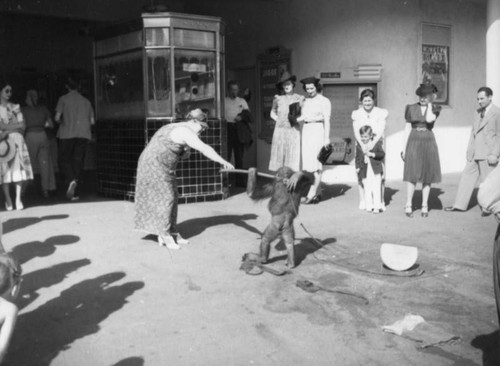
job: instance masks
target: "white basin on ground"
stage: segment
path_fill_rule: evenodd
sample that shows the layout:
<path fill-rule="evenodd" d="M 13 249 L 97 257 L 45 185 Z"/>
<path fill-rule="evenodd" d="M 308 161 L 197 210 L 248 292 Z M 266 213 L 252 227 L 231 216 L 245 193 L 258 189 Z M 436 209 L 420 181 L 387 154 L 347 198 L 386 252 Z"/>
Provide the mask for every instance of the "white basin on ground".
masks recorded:
<path fill-rule="evenodd" d="M 418 249 L 415 247 L 386 243 L 382 243 L 380 250 L 380 254 L 382 261 L 384 265 L 393 270 L 398 271 L 403 271 L 407 270 L 413 266 L 416 262 L 418 257 Z"/>

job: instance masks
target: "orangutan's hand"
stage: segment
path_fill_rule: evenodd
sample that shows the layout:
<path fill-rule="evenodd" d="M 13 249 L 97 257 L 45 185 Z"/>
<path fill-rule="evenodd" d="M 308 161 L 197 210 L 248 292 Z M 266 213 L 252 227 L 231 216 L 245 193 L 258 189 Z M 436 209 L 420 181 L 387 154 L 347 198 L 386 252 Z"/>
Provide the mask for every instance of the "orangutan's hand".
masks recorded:
<path fill-rule="evenodd" d="M 297 184 L 297 183 L 303 175 L 302 172 L 295 172 L 288 180 L 286 183 L 288 189 L 291 193 L 294 190 Z"/>

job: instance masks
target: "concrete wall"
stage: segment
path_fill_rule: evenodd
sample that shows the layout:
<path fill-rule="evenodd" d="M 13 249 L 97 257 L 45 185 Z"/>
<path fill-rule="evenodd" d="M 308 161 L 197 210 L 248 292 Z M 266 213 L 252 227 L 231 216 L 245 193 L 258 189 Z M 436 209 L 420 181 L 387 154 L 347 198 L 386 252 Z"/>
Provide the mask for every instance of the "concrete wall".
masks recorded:
<path fill-rule="evenodd" d="M 187 10 L 204 14 L 222 16 L 227 24 L 227 55 L 226 64 L 228 68 L 253 65 L 257 56 L 267 48 L 279 45 L 292 49 L 292 71 L 300 78 L 321 71 L 335 71 L 365 63 L 380 63 L 384 66 L 378 105 L 388 109 L 390 114 L 387 127 L 387 171 L 389 179 L 401 179 L 403 165 L 399 155 L 403 145 L 404 113 L 405 105 L 416 101 L 415 90 L 418 85 L 418 47 L 421 22 L 452 25 L 452 44 L 450 58 L 450 107 L 445 107 L 435 129 L 440 152 L 443 173 L 458 172 L 463 168 L 465 161 L 465 148 L 475 107 L 476 91 L 485 81 L 485 53 L 486 5 L 484 1 L 472 0 L 343 0 L 286 0 L 282 1 L 220 0 L 206 5 L 193 3 L 187 6 Z M 269 157 L 269 145 L 259 139 L 258 151 L 259 167 L 266 168 Z"/>

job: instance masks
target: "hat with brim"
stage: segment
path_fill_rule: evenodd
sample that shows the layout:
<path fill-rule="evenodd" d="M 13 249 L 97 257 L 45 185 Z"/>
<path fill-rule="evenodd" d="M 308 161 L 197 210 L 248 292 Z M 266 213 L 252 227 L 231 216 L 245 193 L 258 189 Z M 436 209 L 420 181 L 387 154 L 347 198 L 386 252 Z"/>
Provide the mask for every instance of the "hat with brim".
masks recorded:
<path fill-rule="evenodd" d="M 315 77 L 308 77 L 301 80 L 300 81 L 301 83 L 305 85 L 308 84 L 315 84 L 319 82 L 321 80 Z"/>
<path fill-rule="evenodd" d="M 416 92 L 415 92 L 417 96 L 422 97 L 428 95 L 437 93 L 438 91 L 437 87 L 433 84 L 420 84 L 420 85 L 416 90 Z"/>
<path fill-rule="evenodd" d="M 186 119 L 189 119 L 201 125 L 206 129 L 210 127 L 209 126 L 206 121 L 207 119 L 207 114 L 204 112 L 199 108 L 192 110 L 187 114 Z"/>
<path fill-rule="evenodd" d="M 418 248 L 414 247 L 395 244 L 383 243 L 380 248 L 380 254 L 383 264 L 387 267 L 393 270 L 398 271 L 405 271 L 409 269 L 414 266 L 417 260 L 418 256 Z"/>
<path fill-rule="evenodd" d="M 296 77 L 295 75 L 291 75 L 288 71 L 285 71 L 282 75 L 278 82 L 276 84 L 277 87 L 281 87 L 284 82 L 290 81 L 293 83 L 297 82 L 296 81 Z"/>
<path fill-rule="evenodd" d="M 16 150 L 15 144 L 14 144 L 8 137 L 0 141 L 0 162 L 6 163 L 7 162 L 11 161 L 14 157 Z"/>

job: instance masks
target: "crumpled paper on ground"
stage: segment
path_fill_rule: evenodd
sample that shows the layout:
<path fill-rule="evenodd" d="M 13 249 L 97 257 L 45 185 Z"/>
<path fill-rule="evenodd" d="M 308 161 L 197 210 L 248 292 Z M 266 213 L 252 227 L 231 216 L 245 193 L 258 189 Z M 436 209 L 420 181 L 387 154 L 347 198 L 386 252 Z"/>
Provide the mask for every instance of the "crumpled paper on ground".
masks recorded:
<path fill-rule="evenodd" d="M 421 315 L 407 314 L 403 319 L 399 320 L 392 324 L 383 326 L 382 331 L 398 335 L 411 340 L 417 342 L 417 348 L 424 349 L 430 347 L 448 344 L 452 344 L 457 343 L 460 339 L 460 337 L 449 333 L 432 324 L 427 322 Z"/>

